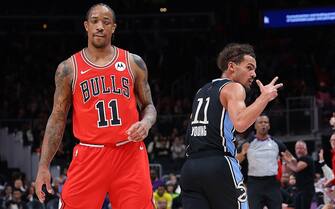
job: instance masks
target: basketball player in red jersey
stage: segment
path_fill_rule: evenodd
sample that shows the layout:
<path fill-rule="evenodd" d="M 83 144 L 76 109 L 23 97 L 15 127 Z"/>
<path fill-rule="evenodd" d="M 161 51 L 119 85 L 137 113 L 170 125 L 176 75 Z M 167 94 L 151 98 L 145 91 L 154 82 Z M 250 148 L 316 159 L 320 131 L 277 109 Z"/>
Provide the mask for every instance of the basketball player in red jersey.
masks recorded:
<path fill-rule="evenodd" d="M 40 201 L 44 202 L 46 195 L 42 190 L 42 185 L 45 184 L 47 191 L 51 193 L 49 165 L 58 148 L 62 138 L 69 108 L 73 104 L 73 129 L 75 137 L 81 141 L 74 149 L 72 161 L 68 171 L 68 176 L 61 195 L 60 208 L 69 209 L 100 209 L 108 192 L 113 209 L 153 209 L 152 198 L 152 190 L 149 171 L 149 165 L 145 146 L 143 142 L 156 119 L 156 111 L 152 101 L 151 92 L 148 83 L 148 75 L 146 66 L 141 57 L 112 45 L 111 38 L 116 28 L 114 11 L 108 6 L 104 4 L 95 4 L 89 10 L 84 24 L 88 37 L 88 47 L 75 54 L 60 64 L 55 75 L 55 89 L 53 109 L 47 124 L 43 142 L 40 162 L 36 182 L 36 192 Z M 136 109 L 138 104 L 140 112 Z"/>

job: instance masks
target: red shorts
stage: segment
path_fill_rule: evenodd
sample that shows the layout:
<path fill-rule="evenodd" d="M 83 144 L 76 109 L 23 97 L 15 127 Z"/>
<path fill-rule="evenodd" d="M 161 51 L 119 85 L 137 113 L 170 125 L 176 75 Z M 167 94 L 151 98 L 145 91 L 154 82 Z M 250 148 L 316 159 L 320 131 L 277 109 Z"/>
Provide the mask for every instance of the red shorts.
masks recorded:
<path fill-rule="evenodd" d="M 87 145 L 79 144 L 74 147 L 72 161 L 67 173 L 67 179 L 64 185 L 61 197 L 61 208 L 68 209 L 101 209 L 105 197 L 108 192 L 110 200 L 113 209 L 154 209 L 152 198 L 153 198 L 149 169 L 149 164 L 146 149 L 143 142 L 130 142 L 119 146 Z"/>

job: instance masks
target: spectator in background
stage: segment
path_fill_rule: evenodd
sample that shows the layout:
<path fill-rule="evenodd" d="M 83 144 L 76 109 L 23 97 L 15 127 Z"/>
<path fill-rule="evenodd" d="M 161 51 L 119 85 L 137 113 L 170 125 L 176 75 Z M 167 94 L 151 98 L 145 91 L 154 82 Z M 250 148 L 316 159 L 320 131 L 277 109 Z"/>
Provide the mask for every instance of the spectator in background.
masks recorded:
<path fill-rule="evenodd" d="M 7 209 L 28 209 L 26 204 L 22 199 L 22 195 L 23 195 L 21 190 L 16 188 L 14 188 L 13 191 L 13 196 L 12 200 L 8 201 L 6 204 Z"/>
<path fill-rule="evenodd" d="M 314 182 L 315 171 L 314 164 L 312 157 L 308 155 L 307 145 L 304 141 L 300 140 L 295 143 L 295 152 L 298 159 L 294 158 L 292 154 L 287 151 L 282 153 L 283 158 L 286 162 L 286 167 L 295 173 L 296 181 L 297 193 L 295 197 L 295 209 L 310 209 L 312 199 L 315 193 Z"/>
<path fill-rule="evenodd" d="M 156 204 L 156 209 L 170 209 L 168 207 L 168 203 L 166 199 L 162 198 L 163 199 L 159 199 Z"/>
<path fill-rule="evenodd" d="M 167 178 L 166 182 L 170 182 L 172 184 L 176 186 L 178 186 L 178 180 L 177 176 L 173 173 L 170 173 L 168 176 L 168 180 Z"/>
<path fill-rule="evenodd" d="M 147 146 L 147 149 L 148 155 L 150 162 L 153 162 L 155 158 L 155 154 L 154 150 L 155 152 L 154 147 L 155 149 L 157 142 L 158 144 L 159 134 L 158 132 L 153 138 L 153 140 L 151 140 Z"/>
<path fill-rule="evenodd" d="M 53 183 L 56 191 L 58 194 L 61 194 L 63 187 L 67 177 L 66 174 L 67 176 L 67 172 L 68 168 L 65 167 L 62 171 L 62 173 L 58 177 L 53 179 Z"/>
<path fill-rule="evenodd" d="M 153 149 L 154 157 L 154 162 L 160 163 L 162 165 L 164 174 L 165 173 L 167 173 L 170 171 L 171 157 L 171 152 L 170 148 L 171 144 L 168 137 L 160 135 L 157 139 L 157 141 L 155 141 Z"/>
<path fill-rule="evenodd" d="M 15 179 L 14 182 L 14 189 L 18 189 L 21 190 L 22 193 L 25 193 L 27 189 L 23 183 L 23 182 L 21 178 L 17 178 L 19 179 Z"/>
<path fill-rule="evenodd" d="M 319 163 L 320 163 L 322 167 L 321 167 L 325 177 L 323 182 L 322 188 L 324 196 L 324 201 L 325 205 L 324 208 L 334 208 L 335 206 L 335 180 L 334 176 L 335 172 L 335 132 L 333 132 L 333 133 L 330 137 L 329 141 L 331 146 L 332 160 L 332 171 L 325 163 L 323 153 L 323 149 L 320 150 L 319 155 Z"/>
<path fill-rule="evenodd" d="M 286 189 L 287 193 L 288 192 L 290 200 L 291 201 L 289 205 L 291 207 L 295 207 L 295 197 L 297 193 L 296 180 L 296 176 L 295 178 L 294 174 L 292 174 L 289 176 L 288 187 Z"/>
<path fill-rule="evenodd" d="M 155 190 L 159 187 L 158 186 L 164 183 L 159 177 L 158 173 L 157 173 L 156 169 L 152 168 L 150 170 L 150 176 L 152 185 L 153 191 L 157 191 Z"/>
<path fill-rule="evenodd" d="M 13 198 L 13 189 L 11 185 L 7 184 L 5 187 L 4 192 L 3 190 L 3 195 L 1 195 L 1 208 L 6 208 L 6 203 L 12 200 Z"/>
<path fill-rule="evenodd" d="M 174 112 L 174 114 L 182 114 L 183 112 L 182 102 L 179 98 L 178 100 L 176 100 L 173 108 Z"/>
<path fill-rule="evenodd" d="M 35 189 L 33 184 L 31 184 L 28 189 L 26 198 L 28 202 L 32 201 L 37 199 L 37 197 L 35 193 Z"/>
<path fill-rule="evenodd" d="M 333 174 L 335 174 L 335 133 L 334 131 L 330 137 L 330 140 L 329 140 L 331 147 L 332 159 L 331 157 L 332 164 Z M 325 182 L 325 186 L 331 186 L 335 185 L 335 178 L 331 178 L 333 179 L 328 179 L 326 183 Z M 324 160 L 322 159 L 320 159 L 320 161 L 322 164 Z"/>
<path fill-rule="evenodd" d="M 177 209 L 182 208 L 181 196 L 180 194 L 181 190 L 179 185 L 175 179 L 174 181 L 172 176 L 176 177 L 175 176 L 175 175 L 170 174 L 170 181 L 169 179 L 166 183 L 166 189 L 169 194 L 171 194 L 172 198 L 173 198 L 172 205 L 172 209 Z"/>
<path fill-rule="evenodd" d="M 35 186 L 33 182 L 28 188 L 27 190 L 26 203 L 28 209 L 43 209 L 45 208 L 43 204 L 40 202 L 39 202 L 37 197 L 35 193 Z"/>
<path fill-rule="evenodd" d="M 321 81 L 322 82 L 318 83 L 318 87 L 316 93 L 316 101 L 319 107 L 324 108 L 330 108 L 332 104 L 332 101 L 330 89 L 325 82 Z"/>
<path fill-rule="evenodd" d="M 181 136 L 176 136 L 173 140 L 171 147 L 171 155 L 173 162 L 173 171 L 179 173 L 180 170 L 185 160 L 186 145 L 184 143 L 183 137 Z"/>
<path fill-rule="evenodd" d="M 166 191 L 172 196 L 173 200 L 181 194 L 175 192 L 176 188 L 176 185 L 174 184 L 170 181 L 166 182 Z"/>
<path fill-rule="evenodd" d="M 158 207 L 160 202 L 164 201 L 165 202 L 166 200 L 166 209 L 172 209 L 172 204 L 173 198 L 171 194 L 167 192 L 166 187 L 167 186 L 163 183 L 159 185 L 157 189 L 154 193 L 154 202 L 156 206 L 157 207 Z"/>
<path fill-rule="evenodd" d="M 289 186 L 290 188 L 289 181 L 290 175 L 286 172 L 284 172 L 281 177 L 281 192 L 283 200 L 282 207 L 283 209 L 287 209 L 292 208 L 293 205 L 294 207 L 294 201 L 291 197 L 288 191 Z"/>
<path fill-rule="evenodd" d="M 333 111 L 332 116 L 329 121 L 329 125 L 330 124 L 332 129 L 334 130 L 335 128 L 335 111 L 334 113 Z"/>

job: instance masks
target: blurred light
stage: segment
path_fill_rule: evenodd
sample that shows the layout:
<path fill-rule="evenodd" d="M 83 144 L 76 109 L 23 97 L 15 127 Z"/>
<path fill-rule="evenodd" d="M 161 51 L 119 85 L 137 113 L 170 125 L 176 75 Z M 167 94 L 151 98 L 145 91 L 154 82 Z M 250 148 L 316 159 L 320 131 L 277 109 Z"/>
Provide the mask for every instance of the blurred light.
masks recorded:
<path fill-rule="evenodd" d="M 42 27 L 44 28 L 42 29 L 47 29 L 48 26 L 45 22 Z"/>
<path fill-rule="evenodd" d="M 268 10 L 263 11 L 263 26 L 267 28 L 293 27 L 305 26 L 309 26 L 326 25 L 335 24 L 335 7 L 328 7 L 320 8 L 314 7 L 316 8 L 292 9 Z"/>
<path fill-rule="evenodd" d="M 160 8 L 160 12 L 163 13 L 167 12 L 167 8 L 163 7 L 165 8 Z"/>

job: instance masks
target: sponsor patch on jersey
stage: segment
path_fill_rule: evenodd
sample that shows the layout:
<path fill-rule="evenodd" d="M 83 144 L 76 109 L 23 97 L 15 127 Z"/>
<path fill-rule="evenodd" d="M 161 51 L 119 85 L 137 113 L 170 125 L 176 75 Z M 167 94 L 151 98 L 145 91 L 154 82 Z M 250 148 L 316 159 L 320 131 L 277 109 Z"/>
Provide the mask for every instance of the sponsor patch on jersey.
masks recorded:
<path fill-rule="evenodd" d="M 125 63 L 121 62 L 117 62 L 115 65 L 115 69 L 119 71 L 124 71 L 126 67 Z"/>

